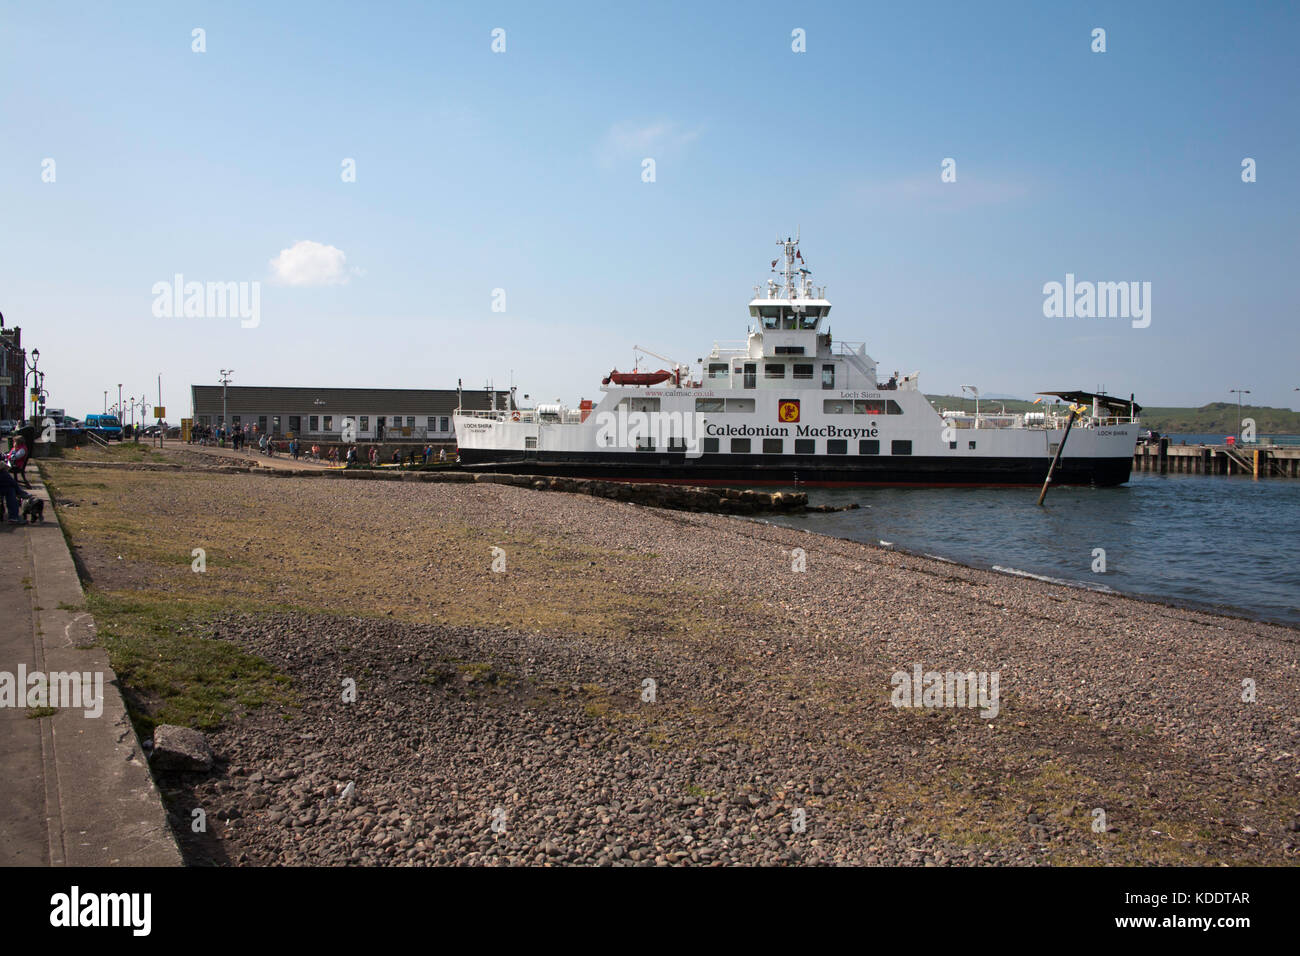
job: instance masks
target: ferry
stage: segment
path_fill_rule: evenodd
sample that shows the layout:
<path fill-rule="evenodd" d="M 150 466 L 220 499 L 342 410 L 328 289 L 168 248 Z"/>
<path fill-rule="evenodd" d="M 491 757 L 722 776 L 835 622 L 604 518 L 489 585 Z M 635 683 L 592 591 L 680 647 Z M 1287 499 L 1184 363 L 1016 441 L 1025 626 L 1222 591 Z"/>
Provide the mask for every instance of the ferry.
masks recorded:
<path fill-rule="evenodd" d="M 469 470 L 697 485 L 767 486 L 962 485 L 1042 485 L 1053 460 L 1052 483 L 1112 486 L 1128 482 L 1140 426 L 1140 406 L 1131 400 L 1079 390 L 1042 391 L 1034 411 L 992 414 L 976 411 L 937 409 L 920 390 L 918 373 L 881 379 L 864 343 L 833 340 L 829 325 L 830 304 L 823 288 L 814 287 L 797 238 L 778 240 L 782 255 L 772 261 L 772 275 L 749 303 L 750 326 L 745 341 L 714 344 L 707 357 L 690 364 L 676 363 L 638 346 L 637 351 L 670 363 L 654 371 L 611 372 L 601 383 L 602 399 L 570 408 L 559 401 L 521 409 L 512 396 L 499 408 L 454 412 L 460 465 Z"/>

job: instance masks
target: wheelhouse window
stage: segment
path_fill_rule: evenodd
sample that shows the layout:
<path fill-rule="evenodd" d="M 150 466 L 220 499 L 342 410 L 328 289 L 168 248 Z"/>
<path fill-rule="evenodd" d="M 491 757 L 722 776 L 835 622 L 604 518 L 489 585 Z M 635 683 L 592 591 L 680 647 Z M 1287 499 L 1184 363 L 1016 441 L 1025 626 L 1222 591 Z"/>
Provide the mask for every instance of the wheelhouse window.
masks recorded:
<path fill-rule="evenodd" d="M 784 363 L 765 363 L 764 370 L 765 379 L 785 379 L 785 367 Z"/>
<path fill-rule="evenodd" d="M 747 438 L 733 438 L 730 442 L 730 450 L 732 453 L 747 454 L 751 451 L 751 440 Z"/>
<path fill-rule="evenodd" d="M 784 448 L 784 440 L 781 438 L 764 438 L 762 448 L 763 454 L 783 454 Z"/>
<path fill-rule="evenodd" d="M 911 440 L 893 440 L 891 443 L 891 455 L 912 455 L 912 444 Z"/>
<path fill-rule="evenodd" d="M 814 376 L 814 366 L 811 364 L 794 364 L 792 371 L 792 377 L 796 380 L 812 380 Z"/>
<path fill-rule="evenodd" d="M 708 377 L 712 379 L 725 379 L 729 378 L 729 366 L 725 363 L 709 363 L 708 368 Z"/>

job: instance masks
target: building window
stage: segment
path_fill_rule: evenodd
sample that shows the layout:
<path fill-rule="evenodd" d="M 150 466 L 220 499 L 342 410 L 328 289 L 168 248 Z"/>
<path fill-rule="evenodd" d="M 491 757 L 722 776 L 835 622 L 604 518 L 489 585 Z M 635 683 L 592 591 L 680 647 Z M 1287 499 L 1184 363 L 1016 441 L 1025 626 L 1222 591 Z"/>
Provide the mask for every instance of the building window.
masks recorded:
<path fill-rule="evenodd" d="M 732 438 L 730 445 L 730 450 L 732 453 L 745 454 L 749 453 L 751 449 L 751 440 L 747 438 Z"/>
<path fill-rule="evenodd" d="M 272 416 L 273 428 L 273 433 L 279 436 L 281 429 L 281 416 Z"/>
<path fill-rule="evenodd" d="M 359 431 L 364 432 L 369 431 L 369 416 L 359 416 Z"/>
<path fill-rule="evenodd" d="M 812 380 L 814 376 L 814 366 L 811 364 L 795 364 L 793 367 L 793 378 L 796 380 Z"/>
<path fill-rule="evenodd" d="M 847 440 L 843 439 L 829 439 L 827 442 L 827 454 L 834 455 L 843 455 L 847 454 Z"/>
<path fill-rule="evenodd" d="M 406 416 L 406 427 L 411 428 L 415 427 L 415 416 Z"/>
<path fill-rule="evenodd" d="M 718 453 L 720 445 L 719 439 L 715 437 L 707 437 L 702 440 L 702 449 L 703 453 Z"/>
<path fill-rule="evenodd" d="M 237 415 L 233 415 L 231 419 L 232 425 L 237 425 L 241 423 L 241 416 Z"/>
<path fill-rule="evenodd" d="M 267 432 L 266 431 L 267 421 L 267 416 L 258 416 L 258 430 L 263 433 Z"/>
<path fill-rule="evenodd" d="M 764 438 L 762 448 L 763 454 L 783 454 L 784 448 L 784 440 L 781 438 Z"/>
<path fill-rule="evenodd" d="M 891 443 L 891 455 L 912 455 L 912 442 L 909 440 L 893 440 Z"/>
<path fill-rule="evenodd" d="M 450 431 L 450 420 L 448 416 L 441 416 L 441 430 L 444 434 Z"/>
<path fill-rule="evenodd" d="M 309 425 L 308 430 L 311 432 L 318 432 L 318 416 L 309 416 Z"/>
<path fill-rule="evenodd" d="M 879 440 L 872 439 L 870 440 L 859 440 L 859 455 L 879 455 L 880 449 L 880 445 Z"/>
<path fill-rule="evenodd" d="M 323 417 L 323 431 L 328 432 L 333 431 L 333 415 L 327 415 Z"/>
<path fill-rule="evenodd" d="M 795 439 L 795 453 L 802 455 L 811 455 L 816 453 L 816 443 L 815 439 Z"/>
<path fill-rule="evenodd" d="M 835 366 L 832 364 L 824 364 L 822 367 L 822 385 L 823 389 L 833 389 L 835 386 Z"/>
<path fill-rule="evenodd" d="M 426 423 L 427 430 L 432 432 L 437 430 L 437 420 L 436 416 L 427 416 Z"/>
<path fill-rule="evenodd" d="M 289 429 L 295 436 L 301 432 L 301 416 L 289 416 Z"/>
<path fill-rule="evenodd" d="M 784 363 L 765 363 L 764 370 L 765 379 L 784 379 L 785 375 L 785 367 Z"/>

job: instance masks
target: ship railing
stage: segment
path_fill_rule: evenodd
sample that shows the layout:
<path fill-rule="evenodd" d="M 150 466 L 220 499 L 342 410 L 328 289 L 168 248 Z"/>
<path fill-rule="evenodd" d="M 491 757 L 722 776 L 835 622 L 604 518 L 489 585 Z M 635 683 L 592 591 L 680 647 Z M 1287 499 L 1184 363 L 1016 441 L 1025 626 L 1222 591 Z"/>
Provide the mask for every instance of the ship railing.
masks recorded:
<path fill-rule="evenodd" d="M 583 420 L 581 409 L 567 409 L 560 413 L 542 413 L 535 409 L 505 410 L 462 410 L 456 413 L 463 417 L 490 421 L 520 423 L 561 424 L 580 424 Z"/>
<path fill-rule="evenodd" d="M 749 344 L 747 340 L 731 340 L 729 341 L 715 341 L 712 348 L 711 356 L 716 357 L 720 357 L 724 355 L 748 354 L 749 350 Z"/>
<path fill-rule="evenodd" d="M 942 410 L 939 414 L 956 429 L 995 429 L 1018 428 L 1057 430 L 1065 428 L 1069 415 L 1050 412 L 1009 413 L 992 414 Z M 1074 427 L 1086 428 L 1107 427 L 1139 423 L 1139 418 L 1127 416 L 1102 416 L 1094 417 L 1085 414 L 1076 420 Z"/>

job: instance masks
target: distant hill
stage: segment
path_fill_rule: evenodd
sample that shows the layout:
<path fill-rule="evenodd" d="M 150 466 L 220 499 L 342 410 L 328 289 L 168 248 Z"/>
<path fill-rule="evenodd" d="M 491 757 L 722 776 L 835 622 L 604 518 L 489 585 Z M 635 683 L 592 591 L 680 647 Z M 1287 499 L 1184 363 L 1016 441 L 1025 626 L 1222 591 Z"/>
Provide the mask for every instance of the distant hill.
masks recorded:
<path fill-rule="evenodd" d="M 1146 406 L 1139 415 L 1146 427 L 1165 434 L 1235 434 L 1238 422 L 1238 406 L 1230 402 L 1213 402 L 1198 408 Z M 1257 435 L 1287 434 L 1294 435 L 1300 434 L 1300 413 L 1288 409 L 1263 406 L 1242 405 L 1241 417 L 1255 419 Z M 1034 408 L 1032 401 L 1009 399 L 980 398 L 981 411 L 997 412 L 1003 407 L 1009 412 L 1020 412 Z M 929 400 L 938 408 L 973 410 L 973 400 L 968 396 L 928 395 Z"/>

